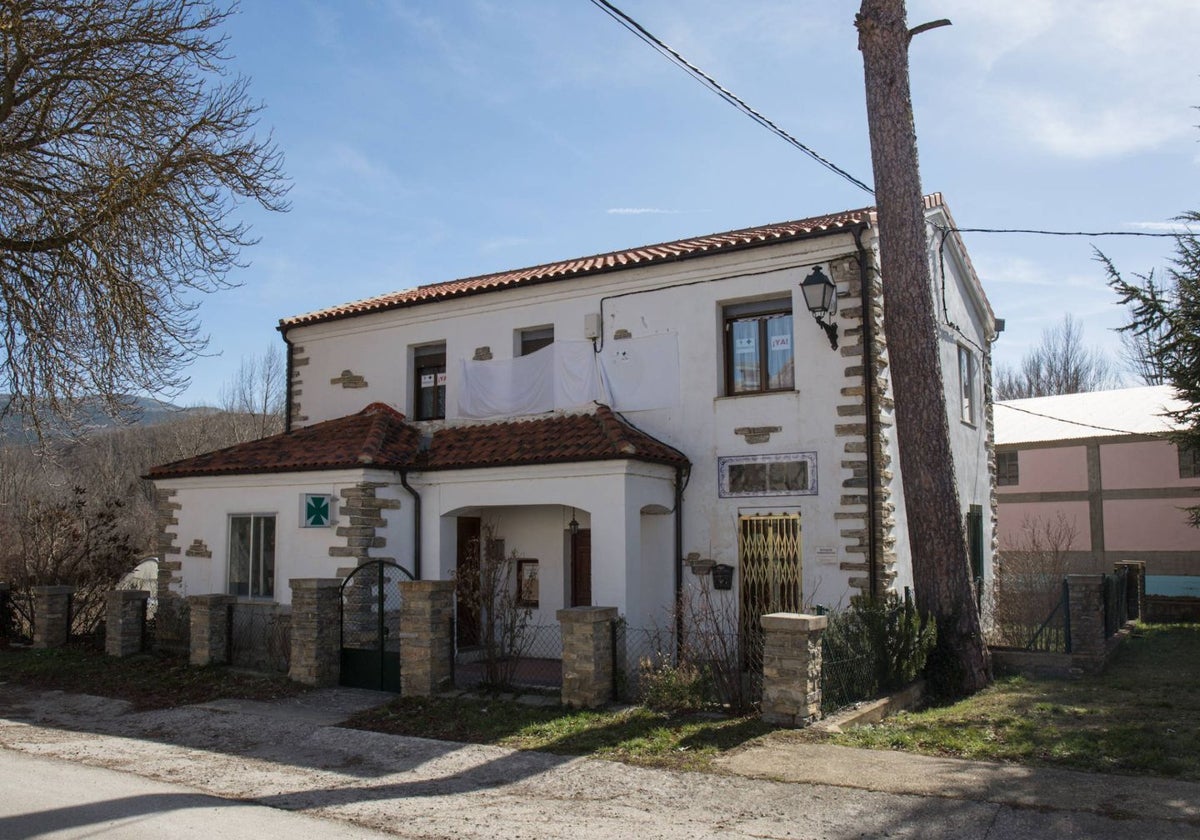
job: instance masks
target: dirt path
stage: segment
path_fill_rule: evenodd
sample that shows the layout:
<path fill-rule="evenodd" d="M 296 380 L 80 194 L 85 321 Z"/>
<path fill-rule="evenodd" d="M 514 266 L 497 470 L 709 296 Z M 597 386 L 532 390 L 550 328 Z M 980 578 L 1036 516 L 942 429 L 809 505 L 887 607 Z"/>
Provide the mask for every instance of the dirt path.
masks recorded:
<path fill-rule="evenodd" d="M 0 748 L 104 767 L 183 785 L 213 795 L 357 823 L 404 837 L 615 838 L 854 838 L 863 837 L 1028 838 L 1053 830 L 1058 837 L 1194 837 L 1196 826 L 1167 820 L 1113 820 L 1087 812 L 1034 810 L 970 799 L 913 795 L 718 775 L 658 771 L 601 761 L 348 730 L 323 724 L 311 714 L 279 715 L 264 703 L 132 713 L 123 702 L 52 692 L 43 694 L 0 684 Z"/>

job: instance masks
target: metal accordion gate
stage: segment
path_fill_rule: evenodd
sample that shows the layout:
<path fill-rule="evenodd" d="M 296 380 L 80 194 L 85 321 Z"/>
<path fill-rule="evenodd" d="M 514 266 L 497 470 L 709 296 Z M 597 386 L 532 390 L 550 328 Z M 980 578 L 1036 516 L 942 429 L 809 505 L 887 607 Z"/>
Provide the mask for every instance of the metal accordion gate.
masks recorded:
<path fill-rule="evenodd" d="M 740 595 L 739 626 L 743 666 L 745 671 L 760 671 L 762 666 L 762 638 L 761 619 L 763 615 L 778 612 L 801 612 L 803 599 L 800 514 L 780 514 L 776 515 L 746 515 L 739 517 L 738 547 L 740 572 Z"/>

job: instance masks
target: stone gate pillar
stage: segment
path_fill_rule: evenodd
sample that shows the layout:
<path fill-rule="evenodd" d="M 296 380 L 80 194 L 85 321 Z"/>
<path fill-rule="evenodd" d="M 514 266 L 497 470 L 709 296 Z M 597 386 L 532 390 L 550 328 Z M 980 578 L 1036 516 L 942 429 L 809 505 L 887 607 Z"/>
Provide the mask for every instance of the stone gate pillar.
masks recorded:
<path fill-rule="evenodd" d="M 228 664 L 229 630 L 229 609 L 235 600 L 234 596 L 222 594 L 188 596 L 189 613 L 190 647 L 189 664 L 200 666 L 222 664 Z"/>
<path fill-rule="evenodd" d="M 611 701 L 613 690 L 613 657 L 612 624 L 618 617 L 618 607 L 573 607 L 559 610 L 555 613 L 562 627 L 562 667 L 563 671 L 562 690 L 562 701 L 564 705 L 583 708 L 600 707 Z"/>
<path fill-rule="evenodd" d="M 790 727 L 807 726 L 821 717 L 822 637 L 828 623 L 828 617 L 788 613 L 775 613 L 762 616 L 761 622 L 764 633 L 762 718 L 765 722 Z"/>
<path fill-rule="evenodd" d="M 65 646 L 69 640 L 70 628 L 70 600 L 74 590 L 72 586 L 38 586 L 32 588 L 34 608 L 33 648 L 53 648 Z"/>
<path fill-rule="evenodd" d="M 400 623 L 401 696 L 431 696 L 448 687 L 452 677 L 451 657 L 453 653 L 452 620 L 455 602 L 455 586 L 453 581 L 431 580 L 404 580 L 399 583 L 402 600 Z"/>
<path fill-rule="evenodd" d="M 106 593 L 106 617 L 105 650 L 107 655 L 115 657 L 126 657 L 142 651 L 145 629 L 146 608 L 150 593 L 144 590 L 115 590 Z"/>
<path fill-rule="evenodd" d="M 300 683 L 321 687 L 336 686 L 340 680 L 341 658 L 341 638 L 340 615 L 342 578 L 307 578 L 289 580 L 292 596 L 291 625 L 291 645 L 289 678 Z"/>

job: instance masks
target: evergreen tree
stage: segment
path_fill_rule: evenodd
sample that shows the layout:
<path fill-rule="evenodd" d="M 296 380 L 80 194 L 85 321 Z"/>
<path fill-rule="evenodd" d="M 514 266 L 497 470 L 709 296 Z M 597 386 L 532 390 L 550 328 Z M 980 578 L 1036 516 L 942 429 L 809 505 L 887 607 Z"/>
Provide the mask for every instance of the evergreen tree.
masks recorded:
<path fill-rule="evenodd" d="M 1184 407 L 1167 413 L 1178 428 L 1170 437 L 1181 448 L 1200 452 L 1200 237 L 1190 231 L 1175 237 L 1175 251 L 1163 283 L 1154 282 L 1151 276 L 1135 275 L 1137 283 L 1125 280 L 1108 257 L 1099 252 L 1098 258 L 1105 266 L 1111 287 L 1117 292 L 1121 303 L 1130 307 L 1130 323 L 1121 330 L 1137 339 L 1150 338 L 1149 352 L 1165 382 L 1173 386 Z M 1186 225 L 1200 223 L 1200 212 L 1190 211 L 1177 219 Z M 1200 527 L 1200 507 L 1189 508 L 1192 526 Z"/>

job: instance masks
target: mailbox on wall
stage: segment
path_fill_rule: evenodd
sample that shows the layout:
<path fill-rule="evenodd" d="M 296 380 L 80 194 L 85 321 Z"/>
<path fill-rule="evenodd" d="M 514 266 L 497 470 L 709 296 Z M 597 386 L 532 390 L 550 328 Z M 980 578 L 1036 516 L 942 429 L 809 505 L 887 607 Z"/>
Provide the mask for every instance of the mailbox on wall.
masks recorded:
<path fill-rule="evenodd" d="M 732 566 L 727 564 L 717 564 L 712 567 L 711 571 L 714 589 L 719 590 L 730 590 L 732 587 L 733 573 L 734 570 Z"/>

